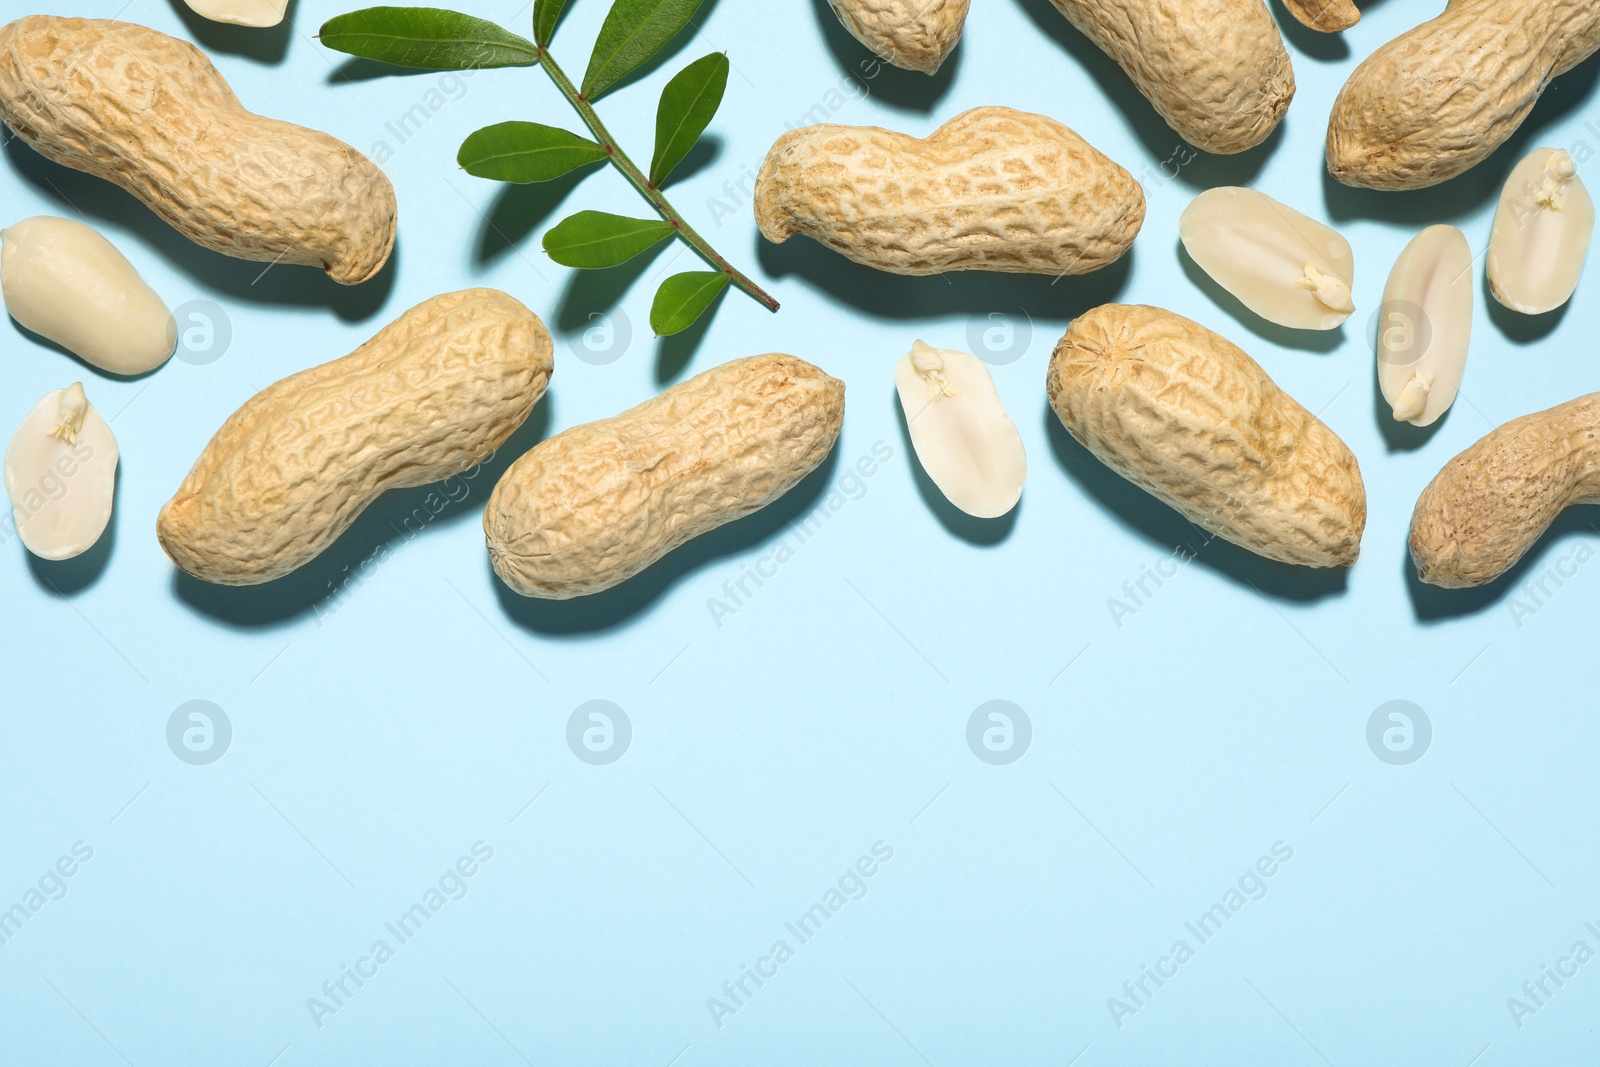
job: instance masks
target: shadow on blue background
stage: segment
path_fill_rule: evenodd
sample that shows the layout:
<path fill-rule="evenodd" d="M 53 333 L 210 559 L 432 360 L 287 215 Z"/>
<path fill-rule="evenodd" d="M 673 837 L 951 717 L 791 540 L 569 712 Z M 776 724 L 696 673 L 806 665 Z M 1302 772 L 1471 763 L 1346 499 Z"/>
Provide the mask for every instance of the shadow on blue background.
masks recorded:
<path fill-rule="evenodd" d="M 941 318 L 955 314 L 977 315 L 1022 304 L 1035 317 L 1067 320 L 1104 303 L 1116 301 L 1126 289 L 1136 250 L 1131 250 L 1114 264 L 1086 275 L 1056 278 L 1040 275 L 1016 275 L 976 271 L 917 276 L 891 274 L 860 265 L 806 236 L 798 235 L 778 245 L 761 239 L 757 251 L 763 270 L 775 276 L 797 275 L 835 300 L 868 315 L 895 320 Z"/>
<path fill-rule="evenodd" d="M 819 30 L 839 68 L 855 78 L 858 84 L 870 83 L 869 89 L 874 98 L 887 105 L 914 112 L 931 113 L 949 92 L 962 61 L 963 48 L 959 43 L 934 75 L 900 69 L 876 57 L 870 49 L 855 39 L 843 25 L 826 0 L 814 0 L 813 6 Z"/>

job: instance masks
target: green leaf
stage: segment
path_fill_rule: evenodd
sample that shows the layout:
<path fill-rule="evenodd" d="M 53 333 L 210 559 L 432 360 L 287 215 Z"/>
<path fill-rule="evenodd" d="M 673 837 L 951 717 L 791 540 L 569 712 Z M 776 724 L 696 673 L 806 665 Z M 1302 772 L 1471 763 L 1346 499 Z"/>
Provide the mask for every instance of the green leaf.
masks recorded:
<path fill-rule="evenodd" d="M 563 129 L 526 121 L 507 121 L 477 130 L 466 138 L 458 153 L 457 162 L 467 172 L 477 177 L 512 183 L 532 183 L 552 180 L 583 166 L 606 159 L 609 154 L 601 145 Z"/>
<path fill-rule="evenodd" d="M 324 45 L 337 51 L 398 66 L 435 70 L 456 70 L 535 65 L 539 59 L 535 44 L 488 21 L 456 12 L 434 8 L 385 6 L 364 9 L 334 17 L 322 26 L 319 37 Z"/>
<path fill-rule="evenodd" d="M 583 80 L 582 93 L 589 100 L 594 100 L 608 88 L 647 62 L 686 26 L 701 7 L 704 0 L 616 0 L 602 25 Z"/>
<path fill-rule="evenodd" d="M 666 336 L 680 332 L 694 323 L 730 283 L 730 276 L 720 271 L 697 271 L 677 274 L 666 279 L 656 293 L 650 314 L 651 328 L 657 336 Z"/>
<path fill-rule="evenodd" d="M 564 9 L 565 0 L 535 0 L 533 18 L 535 39 L 540 46 L 548 46 Z"/>
<path fill-rule="evenodd" d="M 545 234 L 542 246 L 554 261 L 565 266 L 587 269 L 605 268 L 620 265 L 675 233 L 677 228 L 665 221 L 636 219 L 586 209 L 568 217 Z"/>
<path fill-rule="evenodd" d="M 658 187 L 689 152 L 704 132 L 719 107 L 725 91 L 729 70 L 729 61 L 725 53 L 712 53 L 692 63 L 673 78 L 663 90 L 657 113 L 655 151 L 650 170 L 650 182 Z"/>

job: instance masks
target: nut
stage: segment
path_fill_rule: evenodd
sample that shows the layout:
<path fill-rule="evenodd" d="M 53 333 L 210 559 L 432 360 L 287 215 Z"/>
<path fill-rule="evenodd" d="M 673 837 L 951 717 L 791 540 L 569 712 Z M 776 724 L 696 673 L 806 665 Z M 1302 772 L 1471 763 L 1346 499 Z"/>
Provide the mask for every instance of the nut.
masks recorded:
<path fill-rule="evenodd" d="M 831 450 L 842 427 L 844 384 L 789 354 L 770 354 L 736 360 L 702 373 L 617 416 L 568 429 L 534 447 L 509 468 L 494 489 L 484 513 L 484 527 L 492 566 L 509 587 L 525 596 L 562 599 L 604 591 L 633 576 L 685 542 L 775 501 L 821 464 Z"/>
<path fill-rule="evenodd" d="M 1466 588 L 1486 585 L 1510 570 L 1544 533 L 1566 507 L 1600 501 L 1600 393 L 1592 393 L 1555 407 L 1516 419 L 1492 431 L 1447 463 L 1422 493 L 1413 513 L 1409 544 L 1421 581 L 1446 588 Z"/>
<path fill-rule="evenodd" d="M 789 131 L 772 146 L 758 178 L 754 197 L 757 223 L 766 239 L 779 243 L 803 233 L 859 263 L 898 274 L 923 275 L 969 269 L 1061 275 L 1087 273 L 1112 263 L 1126 253 L 1144 220 L 1143 190 L 1127 172 L 1066 127 L 1046 117 L 998 106 L 965 111 L 922 140 L 876 127 L 820 125 Z"/>
<path fill-rule="evenodd" d="M 924 470 L 947 499 L 961 511 L 979 518 L 996 518 L 1012 510 L 1020 499 L 1026 477 L 1027 460 L 1021 436 L 1003 405 L 988 367 L 978 358 L 965 352 L 935 349 L 918 340 L 911 351 L 896 364 L 894 376 L 911 443 Z"/>
<path fill-rule="evenodd" d="M 1595 222 L 1595 207 L 1570 155 L 1563 150 L 1542 148 L 1534 150 L 1514 167 L 1501 192 L 1491 232 L 1487 258 L 1487 277 L 1491 292 L 1502 305 L 1524 314 L 1543 314 L 1564 305 L 1575 292 L 1583 270 Z"/>
<path fill-rule="evenodd" d="M 1464 233 L 1450 225 L 1434 225 L 1423 230 L 1406 246 L 1389 276 L 1379 317 L 1377 337 L 1378 378 L 1382 394 L 1392 408 L 1393 418 L 1421 427 L 1433 424 L 1449 409 L 1457 395 L 1469 349 L 1472 329 L 1474 276 L 1473 255 Z"/>
<path fill-rule="evenodd" d="M 1202 269 L 1254 313 L 1278 325 L 1307 330 L 1337 329 L 1355 309 L 1351 296 L 1355 263 L 1350 243 L 1336 231 L 1253 189 L 1219 186 L 1199 194 L 1180 216 L 1179 231 L 1184 248 Z"/>
<path fill-rule="evenodd" d="M 0 119 L 43 157 L 119 184 L 189 239 L 209 249 L 248 260 L 321 266 L 338 283 L 355 284 L 374 276 L 387 260 L 395 238 L 396 205 L 391 183 L 369 159 L 332 136 L 247 112 L 210 61 L 195 46 L 144 27 L 122 22 L 31 15 L 0 28 Z"/>
<path fill-rule="evenodd" d="M 24 327 L 56 343 L 98 368 L 121 375 L 143 374 L 160 366 L 172 355 L 177 343 L 177 325 L 167 307 L 127 260 L 106 238 L 84 223 L 38 215 L 0 231 L 0 285 L 8 312 Z"/>
<path fill-rule="evenodd" d="M 119 448 L 108 424 L 89 402 L 80 382 L 45 395 L 33 408 L 7 446 L 4 458 L 4 479 L 18 535 L 31 553 L 46 560 L 62 560 L 82 554 L 97 542 L 107 526 L 114 503 Z"/>
<path fill-rule="evenodd" d="M 160 511 L 156 530 L 163 548 L 180 568 L 205 581 L 231 585 L 255 585 L 283 576 L 322 553 L 384 490 L 418 486 L 449 477 L 485 460 L 521 425 L 545 390 L 552 367 L 552 341 L 540 320 L 519 302 L 496 290 L 476 289 L 438 296 L 412 308 L 351 354 L 280 380 L 246 402 L 214 435 L 175 496 Z"/>
<path fill-rule="evenodd" d="M 1118 63 L 1166 122 L 1188 142 L 1211 153 L 1240 153 L 1262 142 L 1280 123 L 1296 90 L 1291 62 L 1276 23 L 1262 0 L 1051 0 L 1060 11 L 1083 34 Z"/>
<path fill-rule="evenodd" d="M 284 17 L 289 0 L 185 0 L 186 5 L 197 14 L 212 21 L 249 27 L 268 28 L 279 25 Z"/>
<path fill-rule="evenodd" d="M 1051 405 L 1070 434 L 1110 468 L 1168 504 L 1205 530 L 1272 560 L 1315 567 L 1348 566 L 1356 560 L 1366 517 L 1365 493 L 1355 456 L 1331 430 L 1284 392 L 1240 348 L 1190 320 L 1151 306 L 1103 305 L 1077 318 L 1055 349 L 1048 371 L 1047 391 Z"/>
<path fill-rule="evenodd" d="M 934 75 L 959 41 L 971 0 L 830 0 L 830 5 L 847 30 L 860 42 L 893 65 L 905 69 Z"/>
<path fill-rule="evenodd" d="M 1360 20 L 1360 12 L 1351 0 L 1285 0 L 1285 5 L 1297 20 L 1308 27 L 1323 32 L 1340 32 L 1353 26 Z"/>
<path fill-rule="evenodd" d="M 1429 187 L 1461 174 L 1488 157 L 1519 128 L 1551 80 L 1577 65 L 1600 48 L 1600 5 L 1574 2 L 1547 3 L 1540 0 L 1451 0 L 1443 13 L 1379 48 L 1356 68 L 1336 99 L 1328 125 L 1327 168 L 1339 181 L 1352 186 L 1397 190 Z"/>

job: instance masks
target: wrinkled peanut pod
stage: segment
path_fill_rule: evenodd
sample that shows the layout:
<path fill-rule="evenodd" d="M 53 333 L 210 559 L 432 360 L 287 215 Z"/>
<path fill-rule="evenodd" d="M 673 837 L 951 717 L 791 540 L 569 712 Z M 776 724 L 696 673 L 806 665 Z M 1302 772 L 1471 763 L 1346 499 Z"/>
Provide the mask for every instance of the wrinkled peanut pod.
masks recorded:
<path fill-rule="evenodd" d="M 119 184 L 190 240 L 213 251 L 248 260 L 320 266 L 337 282 L 354 285 L 375 275 L 389 258 L 395 237 L 396 205 L 391 183 L 368 158 L 330 135 L 248 113 L 210 61 L 194 46 L 145 27 L 123 22 L 33 15 L 0 27 L 0 120 L 47 159 Z"/>
<path fill-rule="evenodd" d="M 1600 48 L 1600 5 L 1588 0 L 1452 0 L 1443 13 L 1380 48 L 1359 65 L 1337 97 L 1329 121 L 1326 151 L 1328 171 L 1346 185 L 1389 190 L 1417 189 L 1432 186 L 1463 173 L 1491 155 L 1523 123 L 1551 79 L 1573 68 Z"/>
<path fill-rule="evenodd" d="M 1104 305 L 1077 318 L 1055 349 L 1046 378 L 1049 401 L 1068 432 L 1101 461 L 1208 531 L 1269 559 L 1315 567 L 1348 566 L 1356 560 L 1366 517 L 1366 497 L 1355 456 L 1331 430 L 1277 386 L 1246 353 L 1222 337 L 1181 316 L 1153 307 Z"/>
<path fill-rule="evenodd" d="M 515 591 L 526 596 L 561 599 L 599 592 L 623 582 L 689 540 L 761 508 L 782 496 L 824 461 L 843 427 L 844 384 L 806 362 L 790 355 L 771 354 L 736 360 L 702 373 L 617 416 L 569 429 L 532 448 L 506 471 L 490 497 L 483 520 L 490 557 L 496 573 Z"/>
<path fill-rule="evenodd" d="M 777 244 L 802 233 L 859 263 L 898 274 L 921 275 L 971 269 L 1059 275 L 1088 273 L 1114 262 L 1127 251 L 1144 222 L 1144 191 L 1130 174 L 1063 125 L 1047 117 L 1000 107 L 985 107 L 963 112 L 923 140 L 875 127 L 817 125 L 787 132 L 773 145 L 760 172 L 754 196 L 756 219 L 764 236 Z"/>
<path fill-rule="evenodd" d="M 1409 541 L 1411 555 L 1423 582 L 1447 588 L 1465 588 L 1486 585 L 1510 570 L 1539 539 L 1565 508 L 1578 504 L 1600 503 L 1600 393 L 1592 393 L 1555 407 L 1516 419 L 1494 430 L 1448 462 L 1421 495 L 1414 510 Z"/>
<path fill-rule="evenodd" d="M 1339 32 L 1354 26 L 1360 20 L 1360 11 L 1351 0 L 1285 0 L 1285 6 L 1297 20 L 1307 27 L 1326 33 Z"/>
<path fill-rule="evenodd" d="M 252 397 L 219 428 L 176 494 L 160 511 L 156 530 L 163 548 L 178 566 L 195 577 L 219 584 L 252 585 L 282 577 L 322 553 L 383 491 L 437 482 L 487 460 L 524 421 L 546 388 L 552 368 L 552 340 L 539 318 L 512 297 L 494 290 L 476 289 L 441 295 L 415 306 L 349 355 L 285 378 Z"/>
<path fill-rule="evenodd" d="M 1276 23 L 1263 0 L 1051 0 L 1060 11 L 1081 32 L 1120 65 L 1165 121 L 1188 142 L 1208 152 L 1227 154 L 1242 152 L 1262 142 L 1280 123 L 1296 91 L 1292 65 Z"/>
<path fill-rule="evenodd" d="M 934 74 L 959 42 L 971 0 L 830 0 L 830 5 L 850 34 L 875 53 L 898 68 Z"/>

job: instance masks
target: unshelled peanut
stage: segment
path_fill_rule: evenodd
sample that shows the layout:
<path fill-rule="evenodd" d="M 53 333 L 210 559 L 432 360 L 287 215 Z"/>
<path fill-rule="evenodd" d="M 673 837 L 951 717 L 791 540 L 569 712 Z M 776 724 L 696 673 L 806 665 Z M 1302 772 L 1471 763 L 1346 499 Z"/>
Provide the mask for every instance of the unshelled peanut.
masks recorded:
<path fill-rule="evenodd" d="M 176 494 L 160 511 L 156 528 L 162 546 L 177 565 L 195 577 L 222 585 L 253 585 L 281 577 L 321 554 L 384 491 L 436 482 L 486 461 L 523 422 L 545 389 L 552 369 L 552 343 L 543 323 L 518 301 L 496 290 L 476 289 L 443 295 L 418 304 L 349 355 L 285 378 L 252 397 L 216 432 Z"/>
<path fill-rule="evenodd" d="M 1421 581 L 1446 588 L 1476 587 L 1491 583 L 1513 567 L 1569 505 L 1600 502 L 1600 393 L 1592 393 L 1555 407 L 1516 419 L 1497 428 L 1448 462 L 1422 493 L 1413 512 L 1409 545 Z"/>
<path fill-rule="evenodd" d="M 563 599 L 599 592 L 625 581 L 689 540 L 764 507 L 790 490 L 827 458 L 842 428 L 844 385 L 807 362 L 786 354 L 769 354 L 732 361 L 698 375 L 617 416 L 569 429 L 532 448 L 506 471 L 490 497 L 483 521 L 492 566 L 509 587 L 524 596 Z"/>
<path fill-rule="evenodd" d="M 1451 0 L 1443 13 L 1379 48 L 1356 68 L 1336 99 L 1329 121 L 1326 150 L 1328 170 L 1347 185 L 1394 190 L 1426 188 L 1463 173 L 1488 157 L 1520 127 L 1552 79 L 1575 67 L 1600 48 L 1600 5 L 1585 0 Z"/>
<path fill-rule="evenodd" d="M 959 42 L 971 0 L 830 0 L 831 6 L 845 27 L 855 38 L 894 66 L 930 74 L 935 73 Z"/>
<path fill-rule="evenodd" d="M 1366 496 L 1355 456 L 1332 431 L 1275 384 L 1254 360 L 1232 343 L 1192 321 L 1159 308 L 1106 304 L 1076 318 L 1056 348 L 1047 373 L 1047 392 L 1052 407 L 1072 436 L 1105 464 L 1209 532 L 1272 560 L 1315 567 L 1349 566 L 1356 560 L 1366 517 Z"/>
<path fill-rule="evenodd" d="M 395 239 L 396 203 L 391 183 L 367 157 L 332 136 L 247 112 L 214 66 L 194 45 L 128 22 L 32 15 L 0 27 L 0 120 L 46 159 L 119 184 L 186 237 L 208 249 L 247 260 L 320 266 L 338 283 L 357 284 L 377 273 L 388 259 Z"/>
<path fill-rule="evenodd" d="M 1311 28 L 1326 33 L 1340 32 L 1356 24 L 1360 18 L 1360 11 L 1351 0 L 1285 0 L 1285 6 L 1298 21 Z"/>
<path fill-rule="evenodd" d="M 803 233 L 859 263 L 898 274 L 927 275 L 959 269 L 1060 275 L 1088 273 L 1114 262 L 1129 249 L 1142 224 L 1146 207 L 1142 189 L 1130 174 L 1062 124 L 1043 116 L 997 106 L 963 112 L 924 140 L 879 128 L 820 125 L 789 131 L 773 145 L 760 172 L 755 191 L 755 215 L 763 235 L 775 243 Z"/>
<path fill-rule="evenodd" d="M 1279 125 L 1296 91 L 1292 65 L 1274 17 L 1263 0 L 1052 0 L 1063 16 L 1119 65 L 1167 123 L 1189 143 L 1210 153 L 1239 153 L 1261 143 Z"/>

